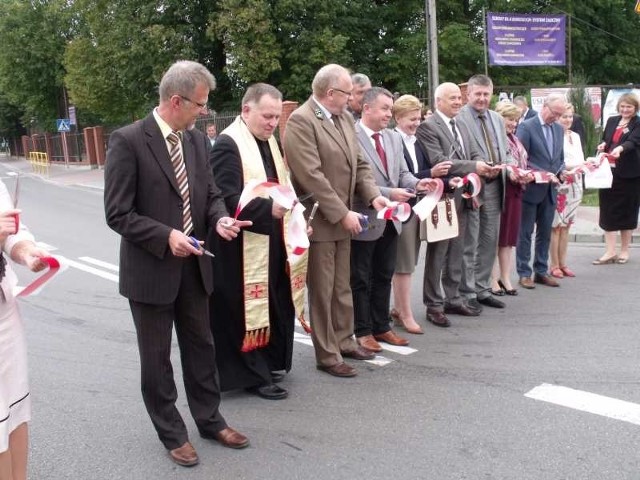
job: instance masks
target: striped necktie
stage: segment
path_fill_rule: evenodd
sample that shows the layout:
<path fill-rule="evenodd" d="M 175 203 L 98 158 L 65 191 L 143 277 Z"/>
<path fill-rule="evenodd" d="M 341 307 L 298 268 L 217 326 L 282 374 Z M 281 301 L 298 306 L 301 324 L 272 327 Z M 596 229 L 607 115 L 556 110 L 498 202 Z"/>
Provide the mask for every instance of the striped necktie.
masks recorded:
<path fill-rule="evenodd" d="M 183 231 L 185 235 L 189 235 L 193 232 L 193 227 L 190 204 L 189 189 L 186 168 L 181 149 L 180 144 L 182 140 L 182 136 L 181 132 L 172 132 L 166 137 L 171 146 L 170 153 L 170 159 L 174 169 L 180 194 L 183 201 Z"/>

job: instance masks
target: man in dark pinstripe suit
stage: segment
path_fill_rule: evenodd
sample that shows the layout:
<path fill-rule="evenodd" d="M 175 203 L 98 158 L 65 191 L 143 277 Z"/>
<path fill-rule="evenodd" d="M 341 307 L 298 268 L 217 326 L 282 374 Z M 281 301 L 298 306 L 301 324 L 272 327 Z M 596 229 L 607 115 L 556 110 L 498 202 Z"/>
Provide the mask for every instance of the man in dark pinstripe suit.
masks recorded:
<path fill-rule="evenodd" d="M 160 105 L 144 119 L 114 132 L 111 136 L 105 169 L 105 212 L 108 225 L 121 235 L 120 264 L 120 293 L 129 300 L 137 334 L 140 354 L 143 399 L 154 426 L 171 459 L 182 467 L 198 464 L 198 455 L 188 440 L 187 428 L 175 405 L 177 394 L 170 358 L 172 331 L 174 324 L 179 345 L 186 393 L 190 410 L 201 436 L 214 439 L 231 448 L 241 448 L 249 444 L 247 438 L 229 427 L 219 412 L 220 395 L 213 340 L 209 327 L 208 298 L 213 290 L 211 260 L 203 257 L 201 249 L 192 243 L 190 236 L 202 240 L 213 227 L 226 241 L 236 237 L 240 227 L 251 222 L 235 222 L 228 216 L 220 193 L 215 184 L 208 161 L 209 143 L 205 135 L 192 128 L 196 118 L 205 110 L 209 92 L 215 87 L 215 80 L 206 68 L 196 62 L 180 61 L 171 66 L 159 84 Z"/>

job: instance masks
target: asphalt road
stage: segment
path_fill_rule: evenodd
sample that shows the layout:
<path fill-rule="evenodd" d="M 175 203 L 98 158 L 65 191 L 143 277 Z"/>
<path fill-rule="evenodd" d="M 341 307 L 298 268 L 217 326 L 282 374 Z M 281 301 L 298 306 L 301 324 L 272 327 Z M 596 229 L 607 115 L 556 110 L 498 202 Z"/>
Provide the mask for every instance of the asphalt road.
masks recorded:
<path fill-rule="evenodd" d="M 487 309 L 479 318 L 450 317 L 454 326 L 444 330 L 426 324 L 424 336 L 411 336 L 412 352 L 383 352 L 385 366 L 356 362 L 361 374 L 353 379 L 338 379 L 316 371 L 311 346 L 296 342 L 293 370 L 282 384 L 291 391 L 288 400 L 270 402 L 240 392 L 224 395 L 222 411 L 231 425 L 250 436 L 251 448 L 233 451 L 198 437 L 180 384 L 179 404 L 202 462 L 190 470 L 173 465 L 156 436 L 143 406 L 139 389 L 139 366 L 135 334 L 126 301 L 118 295 L 113 265 L 117 265 L 118 239 L 104 224 L 102 191 L 60 186 L 25 176 L 20 201 L 24 220 L 40 239 L 75 265 L 57 276 L 40 295 L 20 300 L 28 334 L 33 409 L 30 478 L 38 479 L 434 479 L 640 479 L 637 442 L 640 424 L 525 397 L 526 392 L 546 383 L 640 404 L 638 302 L 640 250 L 635 247 L 629 264 L 595 267 L 589 263 L 603 252 L 600 245 L 570 244 L 570 264 L 578 278 L 563 280 L 561 288 L 541 287 L 505 299 L 509 306 L 504 310 Z M 415 277 L 413 307 L 423 325 L 419 277 Z M 0 165 L 0 175 L 10 187 L 13 180 Z M 181 385 L 179 358 L 174 354 L 176 377 Z M 22 285 L 32 277 L 20 271 Z"/>

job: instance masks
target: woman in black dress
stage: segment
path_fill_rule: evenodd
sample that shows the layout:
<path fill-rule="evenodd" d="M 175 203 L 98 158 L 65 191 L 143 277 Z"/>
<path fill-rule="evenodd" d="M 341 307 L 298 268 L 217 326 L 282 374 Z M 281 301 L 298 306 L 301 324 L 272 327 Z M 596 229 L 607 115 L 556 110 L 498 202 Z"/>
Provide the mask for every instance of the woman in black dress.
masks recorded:
<path fill-rule="evenodd" d="M 637 115 L 640 105 L 640 101 L 634 93 L 626 93 L 621 96 L 617 104 L 618 115 L 609 118 L 604 131 L 602 144 L 598 145 L 598 150 L 606 153 L 612 168 L 613 180 L 611 188 L 599 190 L 599 198 L 600 210 L 599 225 L 605 232 L 606 252 L 598 259 L 593 261 L 593 265 L 613 264 L 611 263 L 626 264 L 629 258 L 629 248 L 633 230 L 637 228 L 640 205 L 640 120 Z M 621 243 L 620 254 L 616 254 L 616 234 L 620 230 Z"/>

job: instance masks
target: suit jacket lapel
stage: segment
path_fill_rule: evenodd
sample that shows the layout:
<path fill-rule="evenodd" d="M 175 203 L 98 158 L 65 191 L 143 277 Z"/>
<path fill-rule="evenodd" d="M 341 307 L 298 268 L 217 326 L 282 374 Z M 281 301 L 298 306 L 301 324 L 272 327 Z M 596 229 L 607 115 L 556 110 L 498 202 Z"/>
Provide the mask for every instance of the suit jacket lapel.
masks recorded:
<path fill-rule="evenodd" d="M 415 175 L 416 172 L 414 170 L 414 165 L 407 147 L 403 140 L 403 154 L 407 168 L 411 173 Z M 418 164 L 419 169 L 420 167 L 420 159 L 418 158 L 417 149 L 420 147 L 415 147 L 416 149 L 416 160 Z M 414 146 L 418 145 L 418 141 L 414 145 Z"/>
<path fill-rule="evenodd" d="M 442 132 L 446 137 L 449 141 L 449 152 L 442 152 L 448 157 L 453 157 L 454 155 L 459 159 L 463 159 L 463 154 L 460 150 L 459 146 L 455 144 L 454 138 L 450 129 L 445 123 L 443 119 L 438 114 L 436 117 L 436 123 Z M 458 141 L 462 142 L 461 137 Z M 458 123 L 456 120 L 456 126 Z"/>
<path fill-rule="evenodd" d="M 147 142 L 154 158 L 169 181 L 178 194 L 180 193 L 177 183 L 175 172 L 171 163 L 165 139 L 162 134 L 160 129 L 152 114 L 143 120 L 145 124 L 144 128 L 147 136 Z"/>
<path fill-rule="evenodd" d="M 195 174 L 197 168 L 196 165 L 196 160 L 195 147 L 193 144 L 193 136 L 189 131 L 185 131 L 183 138 L 183 156 L 187 173 L 188 182 L 190 198 L 193 199 L 193 193 L 194 185 L 196 181 Z"/>
<path fill-rule="evenodd" d="M 344 132 L 343 127 L 339 130 L 341 118 L 333 116 L 331 120 L 327 119 L 322 111 L 313 99 L 309 99 L 309 105 L 317 119 L 322 122 L 322 126 L 325 131 L 340 147 L 344 152 L 349 162 L 351 161 L 351 156 L 349 147 L 346 140 L 343 136 Z"/>
<path fill-rule="evenodd" d="M 356 132 L 359 142 L 366 154 L 371 160 L 371 164 L 379 171 L 384 178 L 388 178 L 388 175 L 383 166 L 379 156 L 377 152 L 372 145 L 371 140 L 363 130 L 356 125 Z"/>

